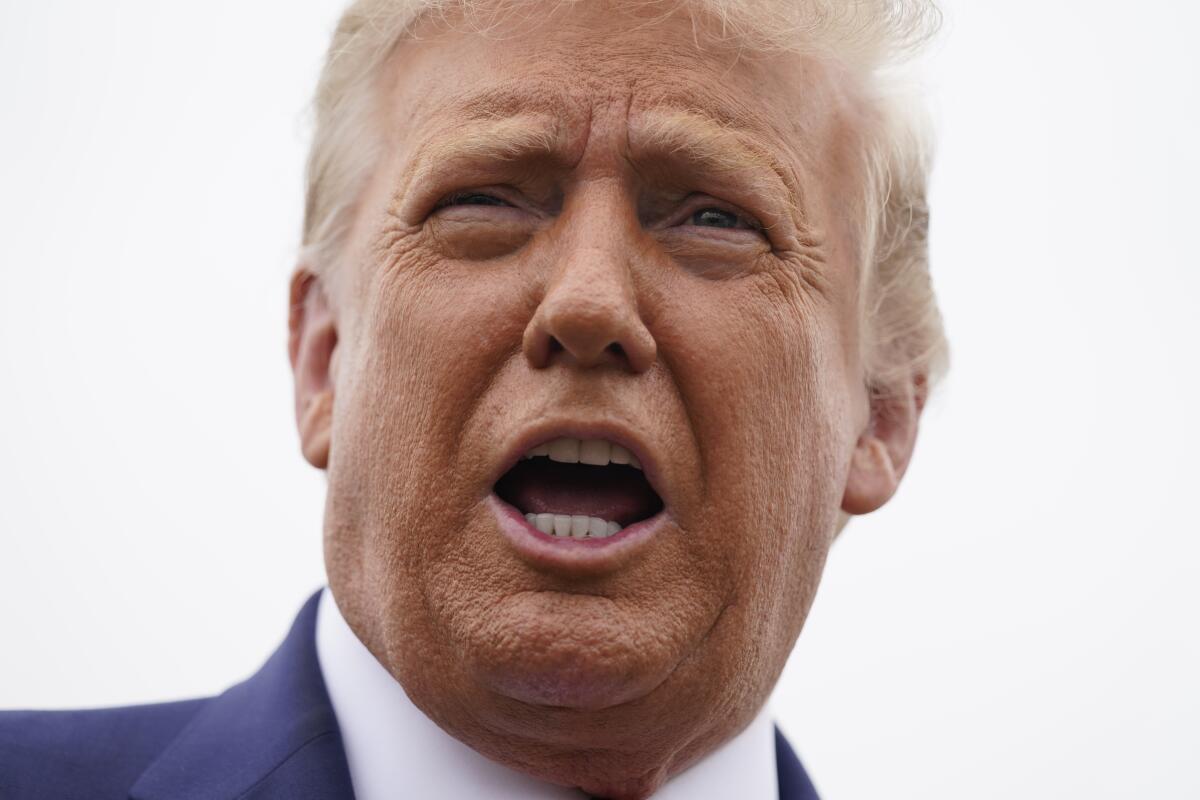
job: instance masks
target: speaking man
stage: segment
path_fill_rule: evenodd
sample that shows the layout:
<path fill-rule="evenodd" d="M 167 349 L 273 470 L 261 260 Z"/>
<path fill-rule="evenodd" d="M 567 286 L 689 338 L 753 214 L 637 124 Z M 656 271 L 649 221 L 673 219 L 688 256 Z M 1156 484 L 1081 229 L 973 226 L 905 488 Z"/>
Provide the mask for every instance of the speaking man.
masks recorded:
<path fill-rule="evenodd" d="M 901 101 L 892 67 L 932 32 L 937 12 L 922 0 L 688 0 L 675 4 L 618 0 L 358 0 L 340 22 L 318 90 L 302 257 L 291 284 L 290 349 L 302 454 L 329 477 L 324 541 L 329 587 L 305 605 L 285 642 L 259 673 L 217 697 L 118 710 L 0 714 L 0 795 L 6 798 L 181 800 L 252 798 L 815 798 L 798 760 L 762 709 L 806 620 L 830 545 L 849 517 L 879 509 L 895 492 L 913 450 L 920 412 L 946 349 L 926 264 L 926 143 L 914 107 Z"/>

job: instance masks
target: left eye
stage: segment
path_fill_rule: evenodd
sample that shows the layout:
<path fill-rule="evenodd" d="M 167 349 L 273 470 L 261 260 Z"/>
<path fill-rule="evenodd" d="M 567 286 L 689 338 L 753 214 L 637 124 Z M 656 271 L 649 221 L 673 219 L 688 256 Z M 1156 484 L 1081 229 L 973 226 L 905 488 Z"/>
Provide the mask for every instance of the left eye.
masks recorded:
<path fill-rule="evenodd" d="M 732 229 L 737 228 L 743 224 L 743 220 L 737 214 L 727 210 L 715 207 L 710 207 L 696 211 L 689 219 L 689 224 L 696 226 Z"/>

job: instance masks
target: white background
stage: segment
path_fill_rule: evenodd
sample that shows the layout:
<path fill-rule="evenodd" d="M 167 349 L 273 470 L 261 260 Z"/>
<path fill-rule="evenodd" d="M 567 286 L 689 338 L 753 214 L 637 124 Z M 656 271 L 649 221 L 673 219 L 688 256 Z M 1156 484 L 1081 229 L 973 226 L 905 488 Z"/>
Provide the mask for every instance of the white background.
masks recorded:
<path fill-rule="evenodd" d="M 1200 624 L 1200 527 L 1198 523 L 1197 236 L 1200 219 L 1200 16 L 1191 2 L 954 1 L 927 70 L 942 142 L 934 186 L 934 273 L 954 351 L 954 369 L 930 411 L 906 485 L 892 506 L 851 526 L 835 548 L 810 622 L 772 700 L 778 716 L 827 798 L 1200 798 Z M 284 345 L 286 280 L 299 229 L 308 99 L 340 2 L 0 0 L 0 707 L 64 707 L 121 704 L 213 693 L 252 672 L 278 642 L 304 598 L 324 582 L 319 542 L 323 481 L 297 454 Z"/>

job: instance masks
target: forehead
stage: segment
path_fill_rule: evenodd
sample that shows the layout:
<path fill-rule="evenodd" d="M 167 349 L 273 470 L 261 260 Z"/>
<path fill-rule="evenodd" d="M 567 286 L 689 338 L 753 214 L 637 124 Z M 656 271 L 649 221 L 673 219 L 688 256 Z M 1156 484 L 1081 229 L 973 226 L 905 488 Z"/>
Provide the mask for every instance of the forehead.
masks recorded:
<path fill-rule="evenodd" d="M 473 122 L 518 117 L 546 122 L 576 139 L 566 143 L 582 149 L 591 128 L 609 121 L 634 127 L 651 124 L 656 114 L 681 112 L 797 162 L 826 160 L 820 151 L 839 139 L 837 128 L 844 124 L 846 82 L 827 60 L 793 53 L 755 54 L 731 45 L 701 44 L 695 20 L 683 13 L 652 16 L 619 9 L 608 3 L 558 4 L 544 21 L 509 20 L 478 33 L 456 20 L 423 21 L 415 30 L 415 40 L 402 43 L 384 74 L 385 115 L 388 138 L 393 143 Z"/>

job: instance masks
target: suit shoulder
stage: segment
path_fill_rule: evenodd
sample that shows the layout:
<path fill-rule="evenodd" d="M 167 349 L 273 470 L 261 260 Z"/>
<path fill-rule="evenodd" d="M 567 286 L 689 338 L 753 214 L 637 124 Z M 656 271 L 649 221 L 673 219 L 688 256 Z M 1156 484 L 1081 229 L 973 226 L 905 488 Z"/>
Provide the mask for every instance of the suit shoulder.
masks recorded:
<path fill-rule="evenodd" d="M 25 711 L 0 711 L 0 796 L 6 800 L 38 800 L 42 798 L 105 800 L 111 797 L 126 800 L 130 788 L 144 770 L 194 716 L 207 699 L 195 699 L 159 704 L 85 710 Z"/>

